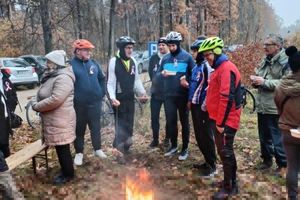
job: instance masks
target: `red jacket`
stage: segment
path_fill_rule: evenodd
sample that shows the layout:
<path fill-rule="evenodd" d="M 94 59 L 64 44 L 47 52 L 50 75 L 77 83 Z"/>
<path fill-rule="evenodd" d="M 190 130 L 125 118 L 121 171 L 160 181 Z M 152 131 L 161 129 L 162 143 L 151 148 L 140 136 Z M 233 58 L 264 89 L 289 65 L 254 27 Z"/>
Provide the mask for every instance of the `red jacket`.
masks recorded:
<path fill-rule="evenodd" d="M 210 119 L 215 120 L 218 126 L 223 127 L 226 125 L 237 130 L 239 127 L 241 111 L 241 107 L 237 108 L 235 102 L 235 94 L 236 88 L 240 85 L 241 79 L 240 74 L 236 66 L 232 62 L 228 61 L 226 55 L 221 55 L 217 61 L 217 63 L 220 62 L 219 66 L 215 67 L 215 71 L 211 74 L 209 82 L 209 86 L 207 92 L 206 102 L 209 115 Z"/>

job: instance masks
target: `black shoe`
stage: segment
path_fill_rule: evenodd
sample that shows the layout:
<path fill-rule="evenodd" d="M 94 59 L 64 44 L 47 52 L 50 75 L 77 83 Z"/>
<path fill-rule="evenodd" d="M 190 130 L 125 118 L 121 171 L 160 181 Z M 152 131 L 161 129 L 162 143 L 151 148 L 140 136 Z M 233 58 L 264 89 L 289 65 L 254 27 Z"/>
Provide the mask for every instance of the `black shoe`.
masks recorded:
<path fill-rule="evenodd" d="M 158 143 L 159 145 L 158 141 L 153 140 L 150 144 L 149 146 L 150 148 L 154 148 L 158 147 Z"/>
<path fill-rule="evenodd" d="M 256 168 L 259 170 L 266 170 L 271 168 L 273 163 L 272 164 L 272 160 L 264 160 L 263 162 L 259 164 Z"/>
<path fill-rule="evenodd" d="M 224 187 L 222 187 L 219 191 L 215 193 L 212 197 L 213 200 L 225 200 L 229 198 L 230 196 L 238 194 L 238 189 L 237 185 L 236 185 L 231 188 L 233 189 L 227 189 Z"/>
<path fill-rule="evenodd" d="M 74 177 L 68 177 L 64 175 L 61 173 L 55 177 L 53 181 L 53 185 L 62 185 L 72 180 Z"/>
<path fill-rule="evenodd" d="M 210 167 L 208 164 L 207 167 L 202 169 L 200 169 L 200 176 L 205 177 L 213 177 L 217 172 L 216 167 Z"/>

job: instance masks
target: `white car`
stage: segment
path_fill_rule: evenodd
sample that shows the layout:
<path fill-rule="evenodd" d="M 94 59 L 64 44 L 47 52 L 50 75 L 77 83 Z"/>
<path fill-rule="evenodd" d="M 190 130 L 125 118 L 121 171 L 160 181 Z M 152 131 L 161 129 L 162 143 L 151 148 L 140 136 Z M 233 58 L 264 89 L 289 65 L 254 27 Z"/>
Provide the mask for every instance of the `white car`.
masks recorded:
<path fill-rule="evenodd" d="M 16 86 L 21 85 L 25 85 L 29 88 L 31 89 L 33 88 L 37 85 L 38 81 L 38 76 L 33 67 L 27 62 L 24 59 L 20 58 L 0 58 L 0 68 L 8 74 L 10 75 L 9 79 L 10 79 L 12 83 Z"/>

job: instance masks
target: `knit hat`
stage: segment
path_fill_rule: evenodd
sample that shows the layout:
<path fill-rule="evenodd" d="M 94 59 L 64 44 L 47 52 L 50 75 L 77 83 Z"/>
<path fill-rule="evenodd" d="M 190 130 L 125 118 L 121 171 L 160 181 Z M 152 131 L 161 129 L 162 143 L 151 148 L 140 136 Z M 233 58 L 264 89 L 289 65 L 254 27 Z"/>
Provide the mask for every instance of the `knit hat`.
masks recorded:
<path fill-rule="evenodd" d="M 63 50 L 55 50 L 51 52 L 44 56 L 47 58 L 47 59 L 56 64 L 60 66 L 64 66 L 65 68 L 67 59 L 66 56 L 66 52 Z"/>
<path fill-rule="evenodd" d="M 285 51 L 286 55 L 289 56 L 288 62 L 292 71 L 295 72 L 297 72 L 300 68 L 300 53 L 296 47 L 295 46 L 292 46 L 288 47 Z"/>

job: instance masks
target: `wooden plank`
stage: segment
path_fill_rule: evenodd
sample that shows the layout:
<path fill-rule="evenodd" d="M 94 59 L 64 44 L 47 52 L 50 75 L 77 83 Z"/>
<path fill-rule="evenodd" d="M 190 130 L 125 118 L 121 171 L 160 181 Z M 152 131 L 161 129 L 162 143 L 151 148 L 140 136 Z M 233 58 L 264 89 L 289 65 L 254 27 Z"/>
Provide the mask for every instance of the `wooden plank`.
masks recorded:
<path fill-rule="evenodd" d="M 9 168 L 9 170 L 12 170 L 24 162 L 30 159 L 40 152 L 46 148 L 46 145 L 42 144 L 41 139 L 40 139 L 26 146 L 22 149 L 5 159 Z"/>

